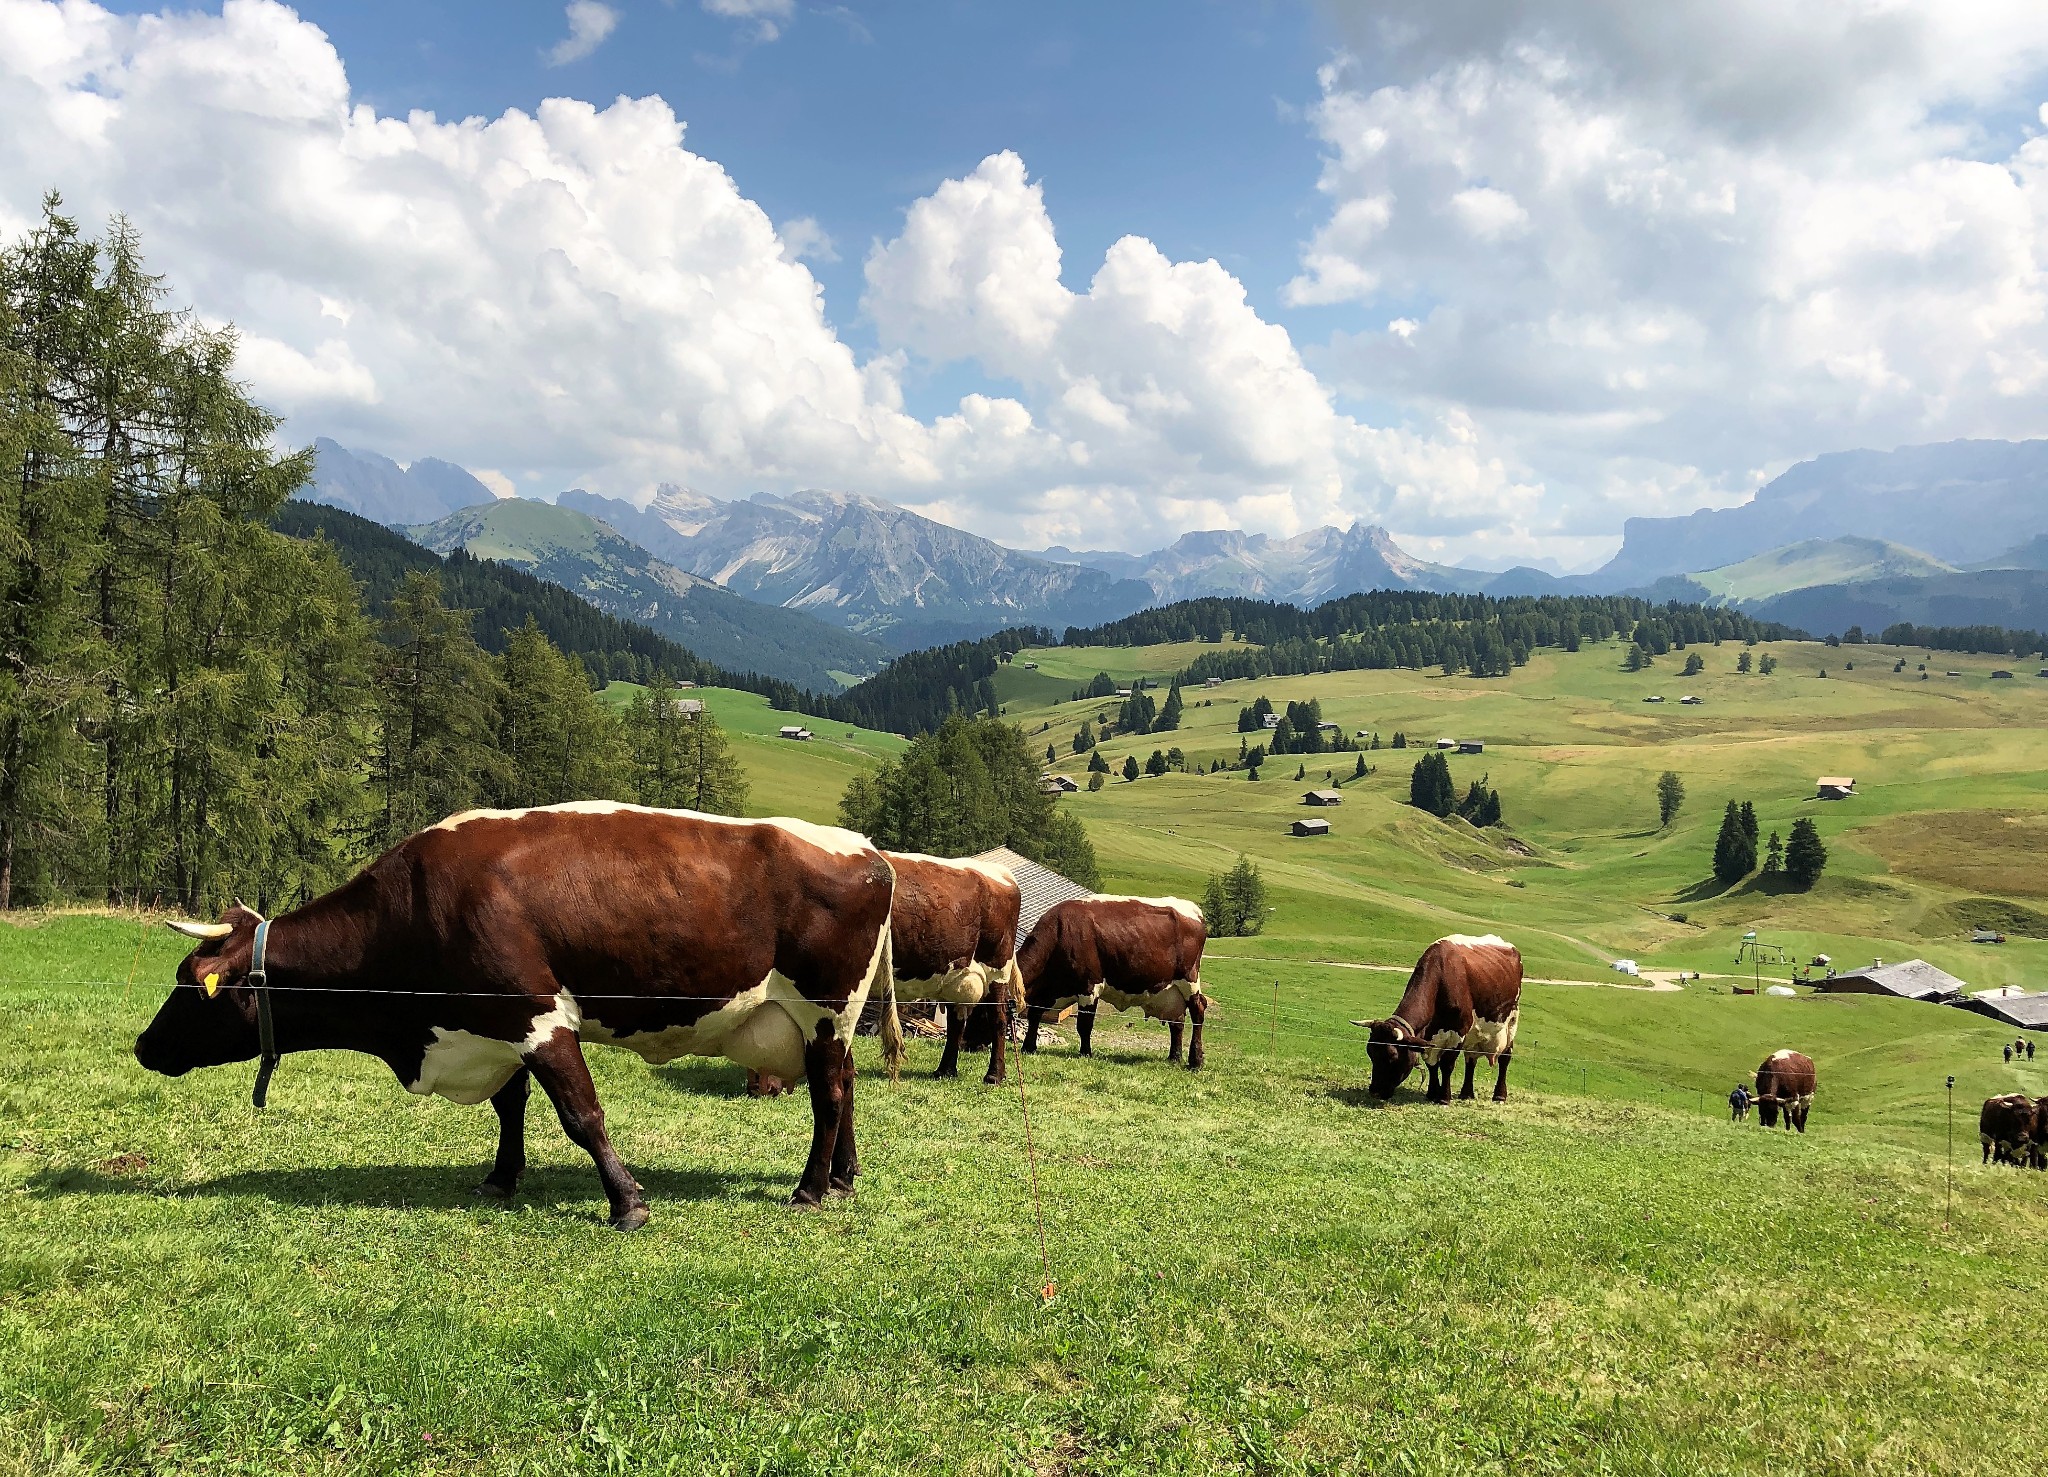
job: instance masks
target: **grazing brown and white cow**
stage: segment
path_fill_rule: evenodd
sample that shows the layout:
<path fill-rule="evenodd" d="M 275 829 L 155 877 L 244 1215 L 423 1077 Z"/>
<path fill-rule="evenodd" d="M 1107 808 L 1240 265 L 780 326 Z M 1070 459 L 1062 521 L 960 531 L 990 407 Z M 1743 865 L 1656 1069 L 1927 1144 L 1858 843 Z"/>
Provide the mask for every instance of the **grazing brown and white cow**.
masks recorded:
<path fill-rule="evenodd" d="M 1809 1057 L 1786 1048 L 1774 1053 L 1761 1064 L 1756 1075 L 1758 1108 L 1761 1125 L 1767 1128 L 1776 1126 L 1781 1110 L 1786 1128 L 1804 1133 L 1816 1085 L 1815 1065 Z"/>
<path fill-rule="evenodd" d="M 269 923 L 238 907 L 214 925 L 173 925 L 203 942 L 179 967 L 176 987 L 135 1045 L 141 1065 L 167 1075 L 257 1057 L 263 1015 L 272 1017 L 276 1052 L 346 1048 L 381 1057 L 409 1090 L 471 1104 L 491 1100 L 501 1122 L 497 1160 L 478 1193 L 507 1199 L 525 1168 L 524 1123 L 530 1076 L 553 1102 L 567 1135 L 595 1159 L 618 1229 L 635 1229 L 648 1219 L 640 1188 L 612 1147 L 580 1043 L 617 1044 L 657 1063 L 685 1054 L 717 1055 L 809 1085 L 814 1120 L 813 1145 L 792 1203 L 815 1206 L 828 1192 L 851 1192 L 855 1175 L 853 1026 L 870 992 L 889 988 L 892 873 L 885 856 L 854 833 L 792 820 L 746 821 L 592 801 L 527 810 L 466 812 L 405 840 L 339 888 Z M 900 1045 L 891 1014 L 883 1043 L 893 1056 Z"/>
<path fill-rule="evenodd" d="M 1177 898 L 1098 897 L 1063 901 L 1045 912 L 1016 955 L 1024 982 L 1028 1029 L 1022 1050 L 1035 1054 L 1042 1017 L 1075 1004 L 1081 1055 L 1092 1055 L 1092 1032 L 1098 1003 L 1121 1010 L 1134 1008 L 1169 1024 L 1169 1063 L 1181 1060 L 1184 1021 L 1194 1022 L 1185 1062 L 1191 1071 L 1204 1064 L 1203 1024 L 1210 1005 L 1198 978 L 1207 932 L 1199 907 Z"/>
<path fill-rule="evenodd" d="M 1005 1081 L 1010 1013 L 1021 992 L 1015 942 L 1022 897 L 1016 879 L 1006 867 L 979 859 L 952 859 L 888 852 L 897 884 L 891 911 L 896 998 L 902 1001 L 929 1001 L 947 1005 L 947 1040 L 936 1076 L 954 1078 L 965 1029 L 972 1012 L 992 1016 L 979 1033 L 993 1035 L 992 1054 L 983 1082 L 992 1085 Z"/>
<path fill-rule="evenodd" d="M 1982 1163 L 1996 1162 L 2022 1165 L 2031 1162 L 2037 1151 L 2036 1135 L 2041 1116 L 2035 1100 L 2023 1094 L 2014 1093 L 1986 1098 L 1980 1110 L 1980 1141 L 1983 1153 Z"/>
<path fill-rule="evenodd" d="M 1479 1058 L 1498 1064 L 1494 1101 L 1506 1101 L 1508 1072 L 1517 1031 L 1523 966 L 1518 950 L 1497 936 L 1452 935 L 1432 943 L 1419 958 L 1396 1010 L 1387 1018 L 1359 1023 L 1369 1028 L 1370 1093 L 1389 1100 L 1418 1064 L 1428 1067 L 1427 1100 L 1448 1104 L 1455 1064 L 1462 1055 L 1466 1067 L 1460 1098 L 1474 1098 L 1474 1072 Z"/>

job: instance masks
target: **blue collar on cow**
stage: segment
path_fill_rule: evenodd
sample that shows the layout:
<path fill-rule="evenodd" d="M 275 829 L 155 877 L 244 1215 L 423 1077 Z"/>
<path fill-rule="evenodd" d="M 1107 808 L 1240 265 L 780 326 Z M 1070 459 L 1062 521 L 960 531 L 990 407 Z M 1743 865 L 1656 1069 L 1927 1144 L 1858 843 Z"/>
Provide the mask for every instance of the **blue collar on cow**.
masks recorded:
<path fill-rule="evenodd" d="M 267 944 L 271 921 L 264 918 L 258 922 L 255 930 L 248 981 L 256 996 L 261 1059 L 252 1097 L 253 1105 L 260 1110 L 266 1106 L 268 1084 L 279 1059 L 276 1047 L 271 993 L 268 986 L 266 963 Z"/>

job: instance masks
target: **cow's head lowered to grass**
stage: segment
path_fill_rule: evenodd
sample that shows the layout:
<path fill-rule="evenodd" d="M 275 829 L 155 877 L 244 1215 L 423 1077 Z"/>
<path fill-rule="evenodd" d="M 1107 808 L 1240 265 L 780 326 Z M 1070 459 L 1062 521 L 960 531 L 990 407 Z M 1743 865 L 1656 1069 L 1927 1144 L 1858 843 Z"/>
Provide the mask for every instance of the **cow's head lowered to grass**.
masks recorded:
<path fill-rule="evenodd" d="M 1401 1020 L 1390 1018 L 1371 1022 L 1367 1051 L 1371 1066 L 1369 1090 L 1374 1097 L 1384 1100 L 1391 1099 L 1400 1086 L 1422 1061 L 1424 1045 Z"/>
<path fill-rule="evenodd" d="M 258 915 L 237 905 L 214 924 L 172 922 L 171 928 L 199 942 L 179 967 L 175 987 L 135 1044 L 135 1056 L 143 1068 L 177 1077 L 195 1068 L 252 1060 L 260 1054 L 255 992 L 247 985 Z"/>

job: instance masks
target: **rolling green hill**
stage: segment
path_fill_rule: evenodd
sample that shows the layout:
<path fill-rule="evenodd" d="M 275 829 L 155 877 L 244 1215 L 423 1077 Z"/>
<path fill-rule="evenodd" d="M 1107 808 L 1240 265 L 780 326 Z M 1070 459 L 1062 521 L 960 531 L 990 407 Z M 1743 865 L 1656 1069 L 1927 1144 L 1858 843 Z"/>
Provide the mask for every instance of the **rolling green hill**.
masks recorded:
<path fill-rule="evenodd" d="M 1824 951 L 1843 961 L 1923 956 L 1981 988 L 2008 983 L 2048 984 L 2048 941 L 2021 939 L 1992 950 L 1967 943 L 1971 917 L 2010 904 L 2043 909 L 2034 817 L 2048 811 L 2048 680 L 1991 681 L 1998 659 L 1786 642 L 1762 645 L 1783 663 L 1772 678 L 1734 673 L 1739 645 L 1704 646 L 1705 673 L 1681 679 L 1676 651 L 1642 674 L 1623 673 L 1612 641 L 1572 653 L 1545 650 L 1505 679 L 1401 671 L 1326 673 L 1188 689 L 1184 725 L 1176 733 L 1111 739 L 1100 746 L 1112 766 L 1174 744 L 1195 768 L 1238 755 L 1237 708 L 1263 693 L 1276 704 L 1313 697 L 1343 730 L 1482 740 L 1485 754 L 1450 759 L 1457 788 L 1482 775 L 1503 795 L 1509 829 L 1500 836 L 1432 818 L 1405 805 L 1413 753 L 1384 748 L 1364 756 L 1379 772 L 1352 782 L 1355 754 L 1273 759 L 1253 784 L 1240 772 L 1173 774 L 1064 798 L 1086 822 L 1115 888 L 1198 896 L 1205 877 L 1246 854 L 1265 867 L 1277 910 L 1265 936 L 1230 947 L 1249 954 L 1402 965 L 1441 933 L 1498 931 L 1517 941 L 1540 974 L 1597 978 L 1615 956 L 1678 970 L 1729 971 L 1741 933 L 1753 927 L 1805 958 Z M 1115 712 L 1113 700 L 1043 702 L 1026 681 L 1073 665 L 1162 681 L 1187 658 L 1180 648 L 1027 651 L 996 682 L 1011 717 L 1077 778 L 1084 762 L 1068 744 L 1081 720 Z M 1708 877 L 1714 832 L 1727 799 L 1755 801 L 1766 833 L 1812 815 L 1833 857 L 1815 893 L 1778 893 L 1754 879 L 1724 893 Z M 1297 839 L 1287 833 L 1308 783 L 1341 782 L 1346 799 L 1329 838 Z M 1690 798 L 1670 830 L 1658 829 L 1653 785 L 1666 768 L 1683 776 Z M 1855 775 L 1859 796 L 1836 804 L 1812 799 L 1818 774 Z"/>
<path fill-rule="evenodd" d="M 1956 573 L 1955 567 L 1918 551 L 1878 539 L 1839 537 L 1793 543 L 1727 566 L 1688 575 L 1689 579 L 1706 590 L 1712 599 L 1723 602 L 1759 601 L 1800 588 Z"/>
<path fill-rule="evenodd" d="M 824 824 L 837 824 L 838 801 L 852 777 L 900 754 L 908 745 L 905 739 L 833 720 L 809 717 L 773 708 L 762 695 L 731 688 L 702 686 L 685 695 L 705 701 L 707 710 L 732 740 L 734 752 L 748 773 L 753 814 L 791 816 Z M 603 691 L 605 699 L 623 709 L 641 689 L 636 683 L 614 682 Z M 809 742 L 779 738 L 782 725 L 801 724 L 815 735 Z"/>
<path fill-rule="evenodd" d="M 758 673 L 822 692 L 835 691 L 879 670 L 889 657 L 881 644 L 798 611 L 751 601 L 667 564 L 584 513 L 531 500 L 511 499 L 458 511 L 438 522 L 404 530 L 416 541 L 442 554 L 457 548 L 520 568 L 575 592 L 601 610 L 649 627 L 728 671 Z"/>

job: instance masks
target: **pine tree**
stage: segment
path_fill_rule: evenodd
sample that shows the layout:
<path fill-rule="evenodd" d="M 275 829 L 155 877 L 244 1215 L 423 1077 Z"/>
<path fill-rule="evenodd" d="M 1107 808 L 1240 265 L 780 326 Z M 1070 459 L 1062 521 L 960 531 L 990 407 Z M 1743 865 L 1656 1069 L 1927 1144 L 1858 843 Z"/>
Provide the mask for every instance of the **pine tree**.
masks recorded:
<path fill-rule="evenodd" d="M 1456 809 L 1457 799 L 1447 760 L 1441 752 L 1432 751 L 1419 760 L 1411 772 L 1411 805 L 1440 817 L 1448 817 Z"/>
<path fill-rule="evenodd" d="M 1161 750 L 1155 749 L 1144 765 L 1144 772 L 1148 775 L 1154 777 L 1162 776 L 1168 772 L 1169 766 L 1166 756 Z"/>
<path fill-rule="evenodd" d="M 82 589 L 89 576 L 92 524 L 80 458 L 66 430 L 62 391 L 83 374 L 76 350 L 85 338 L 84 314 L 94 277 L 96 251 L 58 211 L 55 197 L 46 198 L 44 220 L 23 242 L 0 254 L 0 489 L 0 910 L 55 894 L 66 857 L 80 863 L 66 790 L 88 763 L 81 723 L 95 716 L 98 690 L 89 675 L 98 662 Z"/>
<path fill-rule="evenodd" d="M 1091 751 L 1095 747 L 1097 740 L 1094 728 L 1088 720 L 1084 719 L 1072 740 L 1072 750 L 1077 754 Z"/>
<path fill-rule="evenodd" d="M 1087 770 L 1092 774 L 1107 774 L 1110 770 L 1110 766 L 1098 750 L 1091 750 Z"/>
<path fill-rule="evenodd" d="M 1789 880 L 1802 890 L 1811 888 L 1823 873 L 1829 855 L 1812 820 L 1802 816 L 1793 823 L 1784 853 L 1784 870 Z"/>
<path fill-rule="evenodd" d="M 436 577 L 412 571 L 391 603 L 377 677 L 377 739 L 372 762 L 372 784 L 382 812 L 377 831 L 380 845 L 391 844 L 455 812 L 477 806 L 506 789 L 510 773 L 496 745 L 497 714 L 504 693 L 498 677 L 471 634 L 469 614 L 443 606 Z"/>
<path fill-rule="evenodd" d="M 1122 767 L 1122 775 L 1126 782 L 1136 782 L 1142 770 L 1134 754 L 1126 758 Z"/>
<path fill-rule="evenodd" d="M 1746 649 L 1739 653 L 1736 668 L 1738 673 L 1748 674 L 1752 669 L 1752 653 Z"/>
<path fill-rule="evenodd" d="M 499 798 L 505 806 L 524 807 L 584 799 L 628 799 L 633 792 L 630 755 L 617 719 L 594 693 L 580 661 L 560 653 L 529 616 L 497 662 L 504 693 L 499 740 L 508 770 L 508 790 Z"/>
<path fill-rule="evenodd" d="M 1704 660 L 1698 652 L 1689 652 L 1686 659 L 1683 670 L 1683 675 L 1688 676 L 1699 675 L 1704 669 Z"/>
<path fill-rule="evenodd" d="M 1094 771 L 1089 774 L 1086 789 L 1092 793 L 1101 790 L 1104 785 L 1107 766 L 1101 771 Z"/>
<path fill-rule="evenodd" d="M 1234 937 L 1255 935 L 1262 930 L 1267 912 L 1267 888 L 1257 867 L 1242 855 L 1237 864 L 1225 874 L 1211 876 L 1205 885 L 1203 903 L 1205 925 L 1211 937 Z"/>
<path fill-rule="evenodd" d="M 1152 732 L 1167 732 L 1175 730 L 1180 726 L 1184 706 L 1179 685 L 1176 681 L 1170 688 L 1166 699 L 1152 727 Z"/>
<path fill-rule="evenodd" d="M 1745 801 L 1741 804 L 1738 814 L 1744 836 L 1749 846 L 1752 866 L 1760 833 L 1760 827 L 1753 803 Z"/>
<path fill-rule="evenodd" d="M 1761 869 L 1761 874 L 1765 876 L 1777 876 L 1783 871 L 1784 848 L 1778 832 L 1774 830 L 1770 835 L 1764 860 Z"/>
<path fill-rule="evenodd" d="M 1680 812 L 1686 795 L 1683 779 L 1675 772 L 1667 770 L 1661 774 L 1657 783 L 1657 798 L 1661 827 L 1668 827 Z"/>
<path fill-rule="evenodd" d="M 1362 751 L 1358 756 L 1352 776 L 1355 780 L 1365 778 L 1367 774 L 1367 765 Z"/>
<path fill-rule="evenodd" d="M 1737 802 L 1729 800 L 1717 838 L 1713 858 L 1713 875 L 1725 885 L 1731 886 L 1749 874 L 1756 866 L 1756 841 L 1746 829 Z"/>

